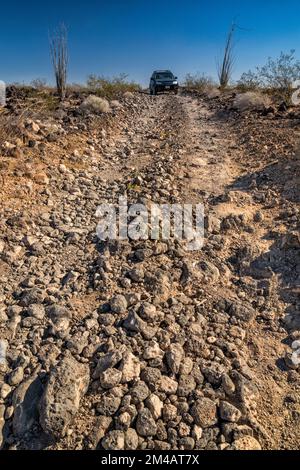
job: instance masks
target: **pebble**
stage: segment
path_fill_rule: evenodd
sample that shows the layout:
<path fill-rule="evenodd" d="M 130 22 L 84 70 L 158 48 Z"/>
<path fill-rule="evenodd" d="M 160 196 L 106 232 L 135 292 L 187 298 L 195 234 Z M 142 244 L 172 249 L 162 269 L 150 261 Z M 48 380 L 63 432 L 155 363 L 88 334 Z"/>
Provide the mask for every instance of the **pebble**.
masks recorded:
<path fill-rule="evenodd" d="M 148 437 L 153 436 L 155 435 L 157 431 L 157 427 L 154 419 L 149 409 L 145 408 L 144 410 L 139 413 L 137 418 L 136 427 L 137 433 L 141 436 Z"/>
<path fill-rule="evenodd" d="M 110 307 L 112 311 L 113 312 L 118 314 L 125 313 L 127 309 L 127 301 L 125 296 L 121 295 L 117 295 L 111 299 L 110 302 Z"/>
<path fill-rule="evenodd" d="M 227 402 L 223 401 L 222 401 L 219 408 L 221 420 L 222 419 L 225 421 L 233 422 L 234 423 L 239 421 L 241 417 L 241 412 L 233 405 Z"/>
<path fill-rule="evenodd" d="M 163 403 L 160 399 L 156 394 L 151 394 L 147 400 L 146 401 L 146 405 L 152 414 L 155 420 L 159 419 L 161 416 L 163 407 Z"/>
<path fill-rule="evenodd" d="M 101 443 L 104 449 L 107 450 L 124 450 L 125 446 L 125 436 L 123 431 L 114 430 L 110 432 L 102 439 Z"/>
<path fill-rule="evenodd" d="M 197 400 L 193 406 L 191 410 L 191 414 L 194 419 L 196 424 L 202 428 L 207 428 L 212 426 L 216 424 L 218 420 L 217 417 L 217 408 L 215 402 L 208 398 L 203 397 Z"/>

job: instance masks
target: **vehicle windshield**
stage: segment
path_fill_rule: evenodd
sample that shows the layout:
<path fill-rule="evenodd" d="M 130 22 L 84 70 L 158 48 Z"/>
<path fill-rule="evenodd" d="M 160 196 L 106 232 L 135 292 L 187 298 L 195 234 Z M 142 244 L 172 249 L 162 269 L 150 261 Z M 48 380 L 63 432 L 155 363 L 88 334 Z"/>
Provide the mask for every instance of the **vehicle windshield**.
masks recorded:
<path fill-rule="evenodd" d="M 156 74 L 156 79 L 173 79 L 174 77 L 172 73 L 168 72 L 162 72 L 164 73 L 160 73 Z"/>

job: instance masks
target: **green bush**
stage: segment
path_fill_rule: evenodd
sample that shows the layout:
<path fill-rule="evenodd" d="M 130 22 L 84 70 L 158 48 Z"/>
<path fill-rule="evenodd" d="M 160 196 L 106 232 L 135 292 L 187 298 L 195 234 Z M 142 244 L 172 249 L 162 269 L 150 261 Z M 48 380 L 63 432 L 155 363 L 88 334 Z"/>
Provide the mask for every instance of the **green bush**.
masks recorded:
<path fill-rule="evenodd" d="M 300 75 L 300 61 L 295 58 L 295 51 L 292 50 L 288 53 L 281 52 L 279 58 L 275 59 L 269 58 L 266 64 L 262 67 L 256 67 L 255 72 L 250 71 L 242 75 L 237 86 L 245 91 L 253 90 L 260 88 L 266 92 L 273 95 L 278 99 L 282 99 L 289 103 L 291 99 L 294 81 L 299 79 Z"/>
<path fill-rule="evenodd" d="M 241 92 L 254 91 L 260 88 L 261 86 L 260 80 L 256 74 L 250 70 L 247 72 L 242 74 L 242 75 L 240 79 L 237 84 L 237 87 Z"/>
<path fill-rule="evenodd" d="M 127 75 L 123 74 L 113 78 L 106 78 L 102 76 L 98 76 L 93 74 L 88 77 L 87 84 L 88 89 L 98 96 L 109 99 L 115 99 L 119 97 L 126 92 L 132 92 L 140 90 L 140 87 L 137 83 L 127 80 Z"/>

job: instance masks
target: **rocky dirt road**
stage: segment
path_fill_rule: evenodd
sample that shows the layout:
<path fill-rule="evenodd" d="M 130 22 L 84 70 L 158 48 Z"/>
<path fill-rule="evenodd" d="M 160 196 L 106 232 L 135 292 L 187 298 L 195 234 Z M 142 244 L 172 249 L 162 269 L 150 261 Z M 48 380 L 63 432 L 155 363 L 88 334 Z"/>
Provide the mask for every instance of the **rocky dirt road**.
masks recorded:
<path fill-rule="evenodd" d="M 16 155 L 1 158 L 1 166 L 0 303 L 0 441 L 5 449 L 261 449 L 296 449 L 299 445 L 299 376 L 291 344 L 300 338 L 299 307 L 300 270 L 299 247 L 299 161 L 296 157 L 297 132 L 292 121 L 275 113 L 239 116 L 219 99 L 210 101 L 191 94 L 150 96 L 138 94 L 128 97 L 109 115 L 96 121 L 82 118 L 65 111 L 52 123 L 27 121 L 25 125 L 28 144 Z M 101 243 L 96 236 L 96 210 L 100 203 L 118 204 L 119 197 L 126 195 L 131 204 L 203 203 L 205 208 L 205 242 L 202 250 L 187 251 L 185 242 L 170 240 L 113 240 Z"/>

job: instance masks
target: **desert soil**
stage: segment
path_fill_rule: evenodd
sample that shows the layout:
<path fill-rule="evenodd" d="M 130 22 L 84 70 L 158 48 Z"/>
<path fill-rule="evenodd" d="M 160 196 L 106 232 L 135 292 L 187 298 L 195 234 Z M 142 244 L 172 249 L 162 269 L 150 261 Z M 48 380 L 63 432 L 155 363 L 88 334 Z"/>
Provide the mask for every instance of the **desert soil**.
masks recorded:
<path fill-rule="evenodd" d="M 79 115 L 72 103 L 48 120 L 23 120 L 19 138 L 0 158 L 0 228 L 0 444 L 5 449 L 244 449 L 298 449 L 300 440 L 299 371 L 293 360 L 292 344 L 300 338 L 299 296 L 300 289 L 299 188 L 300 164 L 297 151 L 299 118 L 294 112 L 274 110 L 241 114 L 231 109 L 231 97 L 210 99 L 196 94 L 182 92 L 179 96 L 132 94 L 114 104 L 113 111 L 99 117 Z M 188 251 L 186 240 L 111 240 L 103 242 L 96 237 L 96 208 L 103 203 L 118 204 L 119 197 L 126 195 L 130 204 L 203 204 L 205 209 L 205 238 L 203 249 Z"/>

